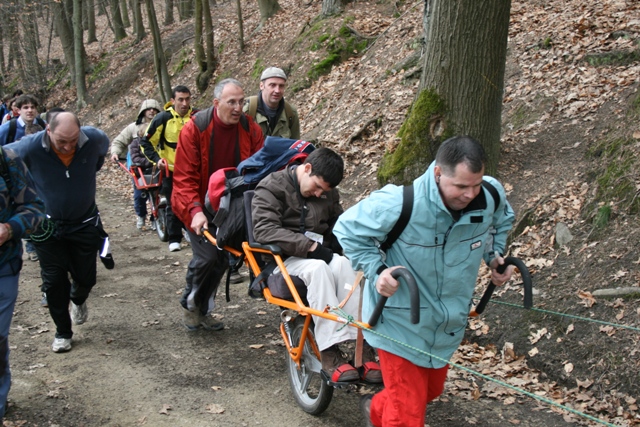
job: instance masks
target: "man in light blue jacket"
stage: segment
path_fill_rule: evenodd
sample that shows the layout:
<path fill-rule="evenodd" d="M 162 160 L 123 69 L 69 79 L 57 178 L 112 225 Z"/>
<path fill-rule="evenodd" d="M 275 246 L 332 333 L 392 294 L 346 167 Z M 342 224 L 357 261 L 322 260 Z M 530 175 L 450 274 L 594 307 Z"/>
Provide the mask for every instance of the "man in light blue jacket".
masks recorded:
<path fill-rule="evenodd" d="M 374 327 L 375 331 L 396 341 L 365 331 L 366 340 L 378 350 L 385 388 L 371 399 L 371 394 L 362 399 L 361 406 L 369 424 L 376 426 L 423 426 L 427 403 L 442 393 L 449 360 L 463 338 L 481 259 L 490 265 L 493 284 L 501 285 L 511 277 L 511 266 L 502 275 L 495 270 L 504 261 L 502 257 L 515 214 L 506 199 L 504 188 L 493 178 L 484 175 L 485 154 L 481 145 L 469 136 L 452 137 L 441 144 L 435 160 L 424 174 L 414 181 L 414 199 L 412 213 L 408 223 L 395 242 L 384 254 L 378 248 L 398 221 L 403 203 L 403 187 L 388 185 L 354 206 L 338 218 L 334 232 L 355 269 L 364 271 L 367 281 L 364 291 L 363 319 L 369 319 L 380 296 L 389 297 L 379 323 Z M 420 302 L 420 322 L 414 326 L 410 321 L 410 297 L 407 286 L 400 285 L 390 274 L 401 266 L 408 268 L 418 283 Z M 493 187 L 498 197 L 494 197 L 488 187 Z"/>

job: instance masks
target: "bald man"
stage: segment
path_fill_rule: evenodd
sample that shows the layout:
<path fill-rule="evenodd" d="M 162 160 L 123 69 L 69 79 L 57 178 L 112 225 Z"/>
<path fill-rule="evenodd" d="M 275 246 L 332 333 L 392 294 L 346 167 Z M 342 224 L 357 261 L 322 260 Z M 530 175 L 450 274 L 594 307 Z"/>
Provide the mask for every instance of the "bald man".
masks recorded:
<path fill-rule="evenodd" d="M 32 174 L 38 194 L 45 203 L 47 217 L 40 230 L 31 236 L 39 258 L 43 282 L 42 290 L 47 296 L 50 314 L 56 326 L 56 334 L 51 348 L 55 353 L 70 351 L 72 342 L 72 321 L 79 326 L 89 318 L 86 302 L 91 289 L 96 284 L 96 255 L 102 245 L 104 233 L 95 201 L 96 187 L 96 173 L 102 166 L 109 147 L 109 140 L 105 133 L 97 128 L 81 126 L 77 117 L 71 112 L 61 112 L 54 115 L 45 131 L 24 137 L 18 142 L 7 145 L 6 149 L 12 149 L 22 158 Z"/>

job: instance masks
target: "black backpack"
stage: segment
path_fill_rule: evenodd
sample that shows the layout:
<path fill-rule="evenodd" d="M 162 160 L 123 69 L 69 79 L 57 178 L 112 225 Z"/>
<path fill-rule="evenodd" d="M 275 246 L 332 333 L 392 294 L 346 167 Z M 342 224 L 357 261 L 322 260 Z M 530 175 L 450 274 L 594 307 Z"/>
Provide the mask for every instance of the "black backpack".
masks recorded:
<path fill-rule="evenodd" d="M 9 130 L 6 137 L 5 141 L 5 145 L 15 141 L 14 140 L 16 135 L 17 127 L 17 118 L 14 118 L 9 121 Z M 36 117 L 34 121 L 44 129 L 46 128 L 46 122 L 42 119 L 40 117 Z"/>

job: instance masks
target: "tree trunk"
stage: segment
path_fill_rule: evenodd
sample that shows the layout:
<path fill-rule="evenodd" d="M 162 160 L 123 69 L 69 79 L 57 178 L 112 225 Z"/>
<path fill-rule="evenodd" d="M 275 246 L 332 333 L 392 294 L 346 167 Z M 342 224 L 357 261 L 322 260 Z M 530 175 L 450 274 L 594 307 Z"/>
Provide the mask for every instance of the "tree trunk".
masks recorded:
<path fill-rule="evenodd" d="M 24 20 L 25 30 L 23 34 L 24 65 L 26 81 L 23 82 L 28 86 L 37 87 L 42 87 L 45 81 L 43 69 L 39 60 L 38 54 L 39 48 L 37 27 L 34 25 L 37 20 L 33 2 L 31 4 L 26 0 L 21 0 L 22 11 L 21 14 Z"/>
<path fill-rule="evenodd" d="M 206 59 L 204 50 L 203 27 L 202 4 L 201 0 L 197 0 L 195 8 L 195 33 L 194 42 L 195 58 L 199 68 L 200 72 L 206 71 Z"/>
<path fill-rule="evenodd" d="M 341 0 L 323 0 L 322 3 L 321 16 L 326 17 L 338 14 L 342 11 L 343 6 Z M 424 1 L 430 1 L 426 0 Z"/>
<path fill-rule="evenodd" d="M 74 37 L 73 32 L 66 15 L 65 6 L 61 3 L 55 2 L 51 2 L 51 7 L 53 8 L 55 29 L 61 42 L 66 62 L 70 73 L 71 81 L 74 85 L 76 77 L 75 70 Z"/>
<path fill-rule="evenodd" d="M 111 13 L 113 21 L 113 29 L 115 37 L 116 42 L 121 40 L 127 37 L 127 34 L 124 27 L 120 10 L 119 0 L 110 0 L 111 9 Z"/>
<path fill-rule="evenodd" d="M 173 0 L 165 0 L 165 19 L 163 23 L 164 26 L 168 26 L 173 24 L 175 22 L 173 10 L 174 6 L 174 4 Z"/>
<path fill-rule="evenodd" d="M 78 110 L 80 110 L 86 106 L 86 100 L 87 92 L 84 69 L 83 31 L 82 28 L 82 17 L 81 0 L 73 0 L 73 29 L 74 49 L 75 61 L 77 98 L 76 105 Z"/>
<path fill-rule="evenodd" d="M 120 8 L 122 20 L 124 28 L 128 28 L 131 27 L 131 23 L 129 19 L 129 16 L 127 2 L 126 0 L 120 0 Z"/>
<path fill-rule="evenodd" d="M 206 45 L 205 51 L 206 63 L 205 69 L 197 78 L 196 85 L 201 92 L 204 92 L 207 88 L 215 70 L 217 65 L 217 61 L 215 56 L 214 33 L 209 0 L 196 0 L 201 2 L 203 21 L 203 38 Z"/>
<path fill-rule="evenodd" d="M 260 12 L 261 19 L 262 23 L 268 19 L 280 10 L 280 7 L 277 0 L 258 0 L 258 4 Z M 340 0 L 335 0 L 338 1 Z"/>
<path fill-rule="evenodd" d="M 426 41 L 422 75 L 417 97 L 399 133 L 401 143 L 393 154 L 385 155 L 378 174 L 379 182 L 409 182 L 424 172 L 434 157 L 440 143 L 446 138 L 456 135 L 469 135 L 480 141 L 487 153 L 486 174 L 495 174 L 499 160 L 502 104 L 508 30 L 511 0 L 497 0 L 490 5 L 472 0 L 426 0 L 423 21 Z"/>
<path fill-rule="evenodd" d="M 189 19 L 193 16 L 194 12 L 194 1 L 192 0 L 178 0 L 178 6 L 179 16 L 181 21 L 184 20 Z"/>
<path fill-rule="evenodd" d="M 0 74 L 2 77 L 2 85 L 4 85 L 4 77 L 6 73 L 7 68 L 5 66 L 4 44 L 4 34 L 5 30 L 4 27 L 0 26 Z M 4 94 L 4 90 L 3 92 L 0 92 L 0 94 Z"/>
<path fill-rule="evenodd" d="M 96 33 L 95 10 L 95 4 L 94 0 L 85 0 L 85 8 L 87 19 L 87 44 L 89 44 L 97 41 Z"/>
<path fill-rule="evenodd" d="M 171 97 L 172 88 L 167 68 L 165 54 L 161 42 L 161 36 L 156 17 L 153 2 L 153 0 L 145 0 L 146 4 L 149 21 L 149 27 L 153 38 L 154 52 L 154 60 L 159 89 L 164 103 L 168 102 Z"/>
<path fill-rule="evenodd" d="M 142 41 L 146 37 L 146 33 L 142 17 L 141 2 L 144 0 L 134 0 L 133 8 L 134 10 L 134 16 L 135 26 L 136 40 L 135 42 L 136 44 Z"/>
<path fill-rule="evenodd" d="M 240 0 L 236 0 L 237 10 L 238 19 L 239 33 L 238 32 L 239 45 L 240 51 L 244 51 L 245 46 L 244 41 L 243 19 L 242 16 L 241 2 Z"/>

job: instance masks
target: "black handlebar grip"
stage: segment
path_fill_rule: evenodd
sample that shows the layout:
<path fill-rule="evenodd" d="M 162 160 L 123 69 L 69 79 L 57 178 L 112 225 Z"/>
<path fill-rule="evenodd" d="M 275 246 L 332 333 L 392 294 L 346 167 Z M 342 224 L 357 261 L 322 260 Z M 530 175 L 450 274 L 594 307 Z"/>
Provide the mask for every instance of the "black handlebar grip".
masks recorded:
<path fill-rule="evenodd" d="M 524 262 L 518 258 L 512 257 L 506 257 L 503 264 L 498 266 L 496 270 L 500 273 L 503 273 L 509 265 L 514 265 L 520 271 L 523 282 L 524 290 L 524 307 L 528 309 L 533 306 L 532 295 L 532 283 L 530 274 Z M 496 286 L 493 282 L 491 282 L 474 310 L 477 315 L 481 314 L 485 309 L 487 304 L 491 298 Z"/>
<path fill-rule="evenodd" d="M 417 284 L 412 274 L 405 268 L 399 268 L 392 271 L 391 275 L 396 279 L 403 278 L 409 287 L 411 310 L 411 324 L 417 324 L 420 319 L 420 299 Z M 387 297 L 381 296 L 376 305 L 369 321 L 368 324 L 372 327 L 376 325 L 388 298 Z"/>

